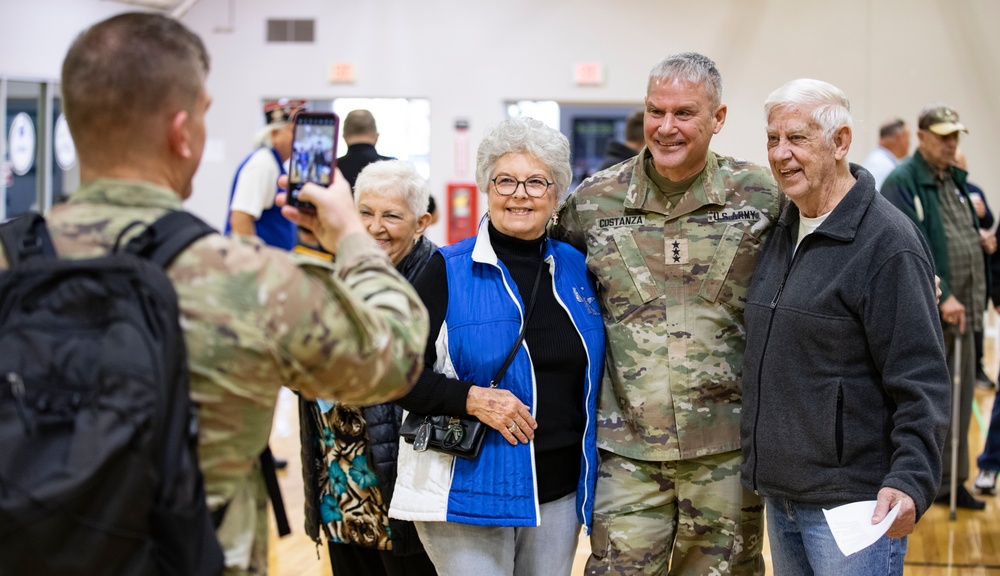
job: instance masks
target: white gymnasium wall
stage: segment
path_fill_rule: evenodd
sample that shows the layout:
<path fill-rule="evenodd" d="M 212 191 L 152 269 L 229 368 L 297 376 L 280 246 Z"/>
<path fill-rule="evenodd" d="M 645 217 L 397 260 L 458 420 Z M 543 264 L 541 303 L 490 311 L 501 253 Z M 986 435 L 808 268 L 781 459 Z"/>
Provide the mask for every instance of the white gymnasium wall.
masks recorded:
<path fill-rule="evenodd" d="M 475 147 L 485 130 L 503 118 L 506 100 L 551 99 L 576 103 L 628 103 L 643 98 L 648 71 L 663 55 L 686 50 L 701 51 L 718 62 L 730 116 L 712 148 L 723 153 L 766 163 L 761 105 L 769 92 L 790 79 L 809 75 L 842 87 L 854 104 L 855 136 L 850 158 L 858 162 L 875 146 L 877 126 L 885 119 L 899 115 L 914 125 L 918 111 L 927 103 L 944 100 L 958 110 L 971 132 L 963 143 L 974 180 L 986 190 L 994 207 L 1000 211 L 1000 173 L 991 159 L 1000 153 L 1000 114 L 995 103 L 1000 92 L 1000 39 L 992 30 L 1000 19 L 1000 3 L 993 0 L 710 0 L 689 3 L 671 0 L 482 0 L 464 3 L 453 0 L 371 0 L 351 2 L 340 0 L 201 0 L 181 19 L 202 36 L 213 58 L 208 87 L 214 99 L 208 118 L 209 143 L 188 207 L 221 226 L 233 170 L 249 149 L 251 137 L 261 124 L 259 109 L 262 98 L 292 96 L 325 99 L 340 97 L 422 97 L 431 101 L 431 187 L 440 202 L 446 182 L 456 176 L 453 123 L 458 117 L 470 120 L 471 163 Z M 57 76 L 60 57 L 78 29 L 129 6 L 103 0 L 0 0 L 0 75 Z M 307 45 L 266 44 L 265 21 L 269 18 L 316 18 L 316 43 Z M 577 87 L 572 78 L 574 63 L 601 62 L 606 69 L 606 83 L 599 87 Z M 352 85 L 330 85 L 328 70 L 335 61 L 355 64 L 358 80 Z M 435 242 L 445 238 L 442 223 L 428 233 Z"/>
<path fill-rule="evenodd" d="M 31 80 L 53 80 L 58 78 L 65 53 L 71 43 L 83 29 L 93 23 L 128 9 L 128 5 L 104 0 L 0 0 L 0 76 L 11 78 Z"/>

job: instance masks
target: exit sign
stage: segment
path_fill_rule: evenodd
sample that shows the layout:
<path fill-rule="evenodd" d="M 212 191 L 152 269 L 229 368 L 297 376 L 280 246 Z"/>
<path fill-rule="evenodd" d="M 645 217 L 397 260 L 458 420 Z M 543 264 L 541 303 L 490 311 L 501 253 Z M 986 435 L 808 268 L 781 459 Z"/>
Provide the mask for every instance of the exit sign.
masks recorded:
<path fill-rule="evenodd" d="M 598 86 L 604 84 L 604 69 L 602 64 L 598 62 L 586 62 L 575 64 L 574 75 L 574 79 L 577 85 L 586 86 Z"/>
<path fill-rule="evenodd" d="M 354 83 L 356 78 L 355 67 L 352 63 L 333 63 L 330 68 L 330 82 L 336 84 L 349 84 Z"/>

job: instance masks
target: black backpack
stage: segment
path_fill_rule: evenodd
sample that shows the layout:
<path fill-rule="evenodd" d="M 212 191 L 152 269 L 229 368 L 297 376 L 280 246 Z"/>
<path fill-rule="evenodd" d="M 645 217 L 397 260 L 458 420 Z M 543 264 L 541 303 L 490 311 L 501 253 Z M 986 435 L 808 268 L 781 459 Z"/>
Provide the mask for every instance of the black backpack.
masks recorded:
<path fill-rule="evenodd" d="M 203 481 L 197 459 L 197 413 L 189 395 L 189 374 L 176 294 L 164 268 L 193 241 L 215 230 L 189 213 L 169 212 L 120 250 L 117 243 L 111 256 L 80 260 L 58 259 L 41 215 L 29 214 L 0 226 L 0 234 L 11 269 L 0 273 L 0 576 L 93 575 L 219 575 L 223 570 L 223 557 L 207 510 Z"/>

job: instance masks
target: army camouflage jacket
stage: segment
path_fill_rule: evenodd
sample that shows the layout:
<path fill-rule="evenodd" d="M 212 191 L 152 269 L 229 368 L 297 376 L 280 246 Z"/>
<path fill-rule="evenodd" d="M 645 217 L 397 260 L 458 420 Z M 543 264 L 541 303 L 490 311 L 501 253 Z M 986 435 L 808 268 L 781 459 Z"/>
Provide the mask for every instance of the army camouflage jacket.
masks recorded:
<path fill-rule="evenodd" d="M 598 447 L 631 458 L 654 461 L 684 459 L 739 449 L 742 362 L 745 347 L 743 312 L 746 292 L 759 252 L 781 209 L 781 196 L 767 168 L 709 152 L 706 168 L 673 207 L 643 170 L 649 152 L 645 148 L 637 157 L 588 178 L 565 200 L 551 236 L 566 240 L 586 254 L 588 267 L 598 280 L 598 293 L 607 333 L 607 368 L 597 407 Z"/>
<path fill-rule="evenodd" d="M 236 564 L 256 564 L 266 543 L 265 498 L 256 461 L 268 442 L 275 404 L 282 384 L 312 398 L 320 396 L 359 405 L 388 401 L 405 394 L 422 368 L 423 347 L 428 329 L 425 309 L 411 288 L 368 234 L 354 234 L 340 241 L 337 265 L 267 247 L 259 239 L 210 235 L 200 239 L 178 256 L 168 271 L 178 295 L 190 369 L 192 398 L 201 405 L 199 454 L 210 509 L 229 503 L 225 516 L 243 519 L 229 531 L 225 520 L 218 534 L 231 564 L 235 547 L 256 557 Z M 133 221 L 152 222 L 168 210 L 183 210 L 180 198 L 170 189 L 136 181 L 99 180 L 82 185 L 66 204 L 55 207 L 46 219 L 59 256 L 73 258 L 95 257 L 108 253 L 120 231 Z M 0 270 L 8 266 L 0 250 Z"/>

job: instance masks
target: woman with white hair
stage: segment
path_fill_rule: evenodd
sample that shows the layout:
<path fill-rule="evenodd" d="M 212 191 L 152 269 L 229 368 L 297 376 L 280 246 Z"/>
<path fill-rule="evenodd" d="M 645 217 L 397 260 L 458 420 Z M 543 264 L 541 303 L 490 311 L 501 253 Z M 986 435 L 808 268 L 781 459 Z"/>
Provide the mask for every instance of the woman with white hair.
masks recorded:
<path fill-rule="evenodd" d="M 416 452 L 411 444 L 400 445 L 399 470 L 390 516 L 414 521 L 421 539 L 440 575 L 569 575 L 575 554 L 581 523 L 590 525 L 597 461 L 594 428 L 595 399 L 603 368 L 604 334 L 594 286 L 581 253 L 567 244 L 546 238 L 546 226 L 571 181 L 568 141 L 562 134 L 529 117 L 504 121 L 486 135 L 478 150 L 476 177 L 479 190 L 488 196 L 488 211 L 476 236 L 439 250 L 413 285 L 429 310 L 430 328 L 423 372 L 411 393 L 398 402 L 415 413 L 475 418 L 488 426 L 480 455 L 471 460 L 433 451 Z"/>
<path fill-rule="evenodd" d="M 368 576 L 433 576 L 435 572 L 411 523 L 389 519 L 387 513 L 395 479 L 402 409 L 391 402 L 363 408 L 322 401 L 302 403 L 303 466 L 307 533 L 318 542 L 321 526 L 329 545 L 333 574 L 364 574 Z M 437 247 L 422 235 L 432 219 L 427 212 L 429 192 L 427 181 L 406 161 L 388 160 L 368 164 L 355 181 L 355 201 L 363 223 L 394 264 L 397 271 L 411 282 L 422 270 Z"/>

